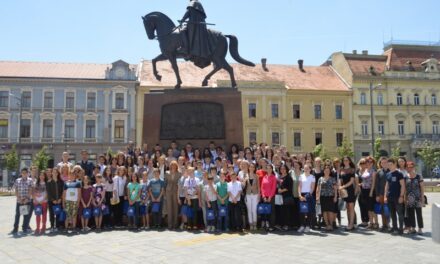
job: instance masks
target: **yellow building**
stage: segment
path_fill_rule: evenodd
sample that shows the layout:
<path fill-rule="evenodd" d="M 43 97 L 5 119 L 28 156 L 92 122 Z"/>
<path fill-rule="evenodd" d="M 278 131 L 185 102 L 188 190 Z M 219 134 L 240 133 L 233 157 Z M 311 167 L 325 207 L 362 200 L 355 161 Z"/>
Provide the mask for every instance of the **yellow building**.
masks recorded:
<path fill-rule="evenodd" d="M 351 92 L 348 87 L 332 68 L 327 66 L 311 67 L 306 67 L 302 70 L 296 66 L 274 65 L 258 65 L 254 68 L 233 64 L 235 75 L 242 98 L 243 139 L 244 146 L 249 146 L 251 141 L 264 142 L 273 145 L 285 145 L 290 152 L 311 152 L 317 144 L 322 143 L 330 154 L 335 154 L 337 146 L 341 144 L 344 137 L 351 141 L 352 139 Z M 172 89 L 175 83 L 175 77 L 168 63 L 158 63 L 159 73 L 163 75 L 161 83 L 153 78 L 151 68 L 151 62 L 145 61 L 141 64 L 140 77 L 140 85 L 137 92 L 137 142 L 142 142 L 142 131 L 144 107 L 144 95 L 159 89 Z M 200 69 L 189 63 L 180 63 L 179 67 L 184 89 L 191 87 L 200 87 L 201 82 L 210 69 Z M 229 76 L 221 70 L 218 74 L 214 75 L 206 89 L 229 86 Z"/>
<path fill-rule="evenodd" d="M 401 149 L 401 155 L 405 155 L 411 159 L 415 159 L 418 150 L 425 140 L 431 141 L 436 147 L 440 147 L 440 109 L 438 101 L 440 94 L 440 73 L 438 67 L 438 59 L 440 59 L 440 46 L 430 45 L 412 45 L 403 43 L 391 42 L 385 45 L 383 55 L 369 55 L 366 50 L 359 54 L 355 51 L 351 54 L 343 53 L 333 53 L 330 63 L 347 82 L 353 92 L 354 149 L 357 158 L 372 154 L 371 106 L 373 110 L 374 137 L 382 138 L 382 147 L 381 151 L 383 155 L 389 155 L 392 149 L 399 145 Z M 372 88 L 372 105 L 370 99 L 370 84 Z"/>

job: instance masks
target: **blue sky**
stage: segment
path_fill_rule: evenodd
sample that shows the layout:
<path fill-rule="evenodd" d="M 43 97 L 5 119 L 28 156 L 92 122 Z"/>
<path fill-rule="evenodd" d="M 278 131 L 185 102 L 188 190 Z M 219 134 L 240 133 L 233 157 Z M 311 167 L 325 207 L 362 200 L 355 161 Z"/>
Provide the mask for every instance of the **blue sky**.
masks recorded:
<path fill-rule="evenodd" d="M 298 59 L 304 59 L 306 65 L 318 65 L 325 61 L 331 53 L 338 51 L 367 50 L 371 53 L 382 53 L 383 42 L 392 39 L 438 41 L 440 36 L 440 21 L 438 17 L 440 1 L 436 0 L 415 1 L 409 0 L 368 0 L 324 0 L 320 1 L 306 0 L 301 1 L 295 0 L 201 0 L 208 17 L 207 22 L 217 24 L 213 28 L 227 34 L 235 34 L 239 40 L 239 49 L 242 56 L 258 63 L 262 57 L 267 57 L 268 63 L 285 64 L 295 64 Z M 151 59 L 159 54 L 158 43 L 147 39 L 140 17 L 152 11 L 161 11 L 175 21 L 181 18 L 186 8 L 188 0 L 73 0 L 58 1 L 54 0 L 12 0 L 2 2 L 0 13 L 0 60 L 110 63 L 119 59 L 125 60 L 131 63 L 137 63 L 142 59 Z"/>

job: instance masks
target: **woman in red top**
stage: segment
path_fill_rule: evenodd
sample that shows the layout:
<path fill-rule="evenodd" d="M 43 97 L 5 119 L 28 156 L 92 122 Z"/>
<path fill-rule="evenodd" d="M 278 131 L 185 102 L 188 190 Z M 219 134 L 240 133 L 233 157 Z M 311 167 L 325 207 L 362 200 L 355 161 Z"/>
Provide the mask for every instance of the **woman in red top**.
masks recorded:
<path fill-rule="evenodd" d="M 276 192 L 277 178 L 276 180 L 275 174 L 273 170 L 273 166 L 271 164 L 267 164 L 265 168 L 266 174 L 262 177 L 261 182 L 261 189 L 262 202 L 271 204 L 272 209 L 270 215 L 266 214 L 262 216 L 262 228 L 266 228 L 270 231 L 273 231 L 273 226 L 275 223 L 274 197 Z"/>

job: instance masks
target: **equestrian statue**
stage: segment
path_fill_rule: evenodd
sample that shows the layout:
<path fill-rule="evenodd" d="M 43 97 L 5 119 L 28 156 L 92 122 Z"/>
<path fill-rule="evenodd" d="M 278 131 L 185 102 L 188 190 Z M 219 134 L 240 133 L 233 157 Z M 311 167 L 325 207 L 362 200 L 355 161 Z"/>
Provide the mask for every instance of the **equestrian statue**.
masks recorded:
<path fill-rule="evenodd" d="M 253 67 L 255 64 L 241 57 L 238 51 L 238 41 L 236 37 L 232 35 L 224 35 L 220 32 L 215 31 L 207 28 L 207 25 L 214 25 L 205 22 L 206 15 L 202 5 L 198 0 L 190 0 L 186 13 L 176 26 L 170 18 L 164 14 L 159 12 L 153 12 L 142 17 L 147 36 L 150 40 L 157 39 L 162 53 L 152 60 L 153 72 L 156 79 L 160 82 L 162 77 L 158 73 L 156 65 L 157 61 L 169 60 L 176 76 L 177 82 L 174 88 L 179 89 L 182 84 L 176 59 L 181 58 L 191 61 L 197 66 L 203 69 L 213 63 L 214 69 L 203 79 L 202 86 L 207 86 L 210 78 L 220 69 L 224 69 L 229 73 L 232 87 L 236 88 L 237 86 L 234 75 L 233 69 L 225 59 L 228 51 L 227 37 L 229 40 L 229 50 L 233 59 L 242 64 Z"/>

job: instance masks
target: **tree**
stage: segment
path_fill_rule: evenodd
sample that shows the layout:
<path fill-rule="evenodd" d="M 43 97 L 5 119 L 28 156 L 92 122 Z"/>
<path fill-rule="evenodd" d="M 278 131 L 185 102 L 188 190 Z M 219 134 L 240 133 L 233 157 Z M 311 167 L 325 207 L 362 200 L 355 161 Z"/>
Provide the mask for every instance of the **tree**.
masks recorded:
<path fill-rule="evenodd" d="M 314 157 L 319 157 L 323 160 L 329 159 L 330 157 L 327 152 L 325 148 L 322 144 L 317 144 L 312 152 Z"/>
<path fill-rule="evenodd" d="M 395 148 L 392 148 L 391 151 L 391 157 L 396 158 L 400 157 L 401 148 L 400 147 L 400 142 L 397 142 Z"/>
<path fill-rule="evenodd" d="M 342 158 L 346 156 L 351 157 L 349 158 L 354 158 L 354 154 L 353 147 L 352 143 L 348 141 L 346 137 L 345 136 L 343 140 L 341 146 L 337 148 L 337 151 L 340 158 Z"/>
<path fill-rule="evenodd" d="M 381 152 L 380 152 L 382 141 L 383 140 L 379 137 L 375 139 L 374 146 L 374 158 L 377 162 L 381 156 Z M 399 151 L 400 153 L 400 150 Z"/>
<path fill-rule="evenodd" d="M 437 150 L 433 148 L 431 142 L 425 141 L 422 148 L 417 152 L 420 158 L 423 162 L 427 170 L 428 175 L 432 177 L 432 170 L 437 164 L 440 159 L 440 150 Z"/>
<path fill-rule="evenodd" d="M 6 154 L 5 157 L 6 165 L 6 169 L 9 171 L 17 171 L 19 167 L 19 158 L 16 150 L 16 146 L 14 145 L 13 144 L 11 151 Z"/>
<path fill-rule="evenodd" d="M 33 165 L 37 166 L 37 167 L 39 171 L 47 169 L 49 160 L 50 160 L 50 156 L 46 153 L 47 146 L 44 145 L 41 150 L 34 155 L 33 161 Z"/>

